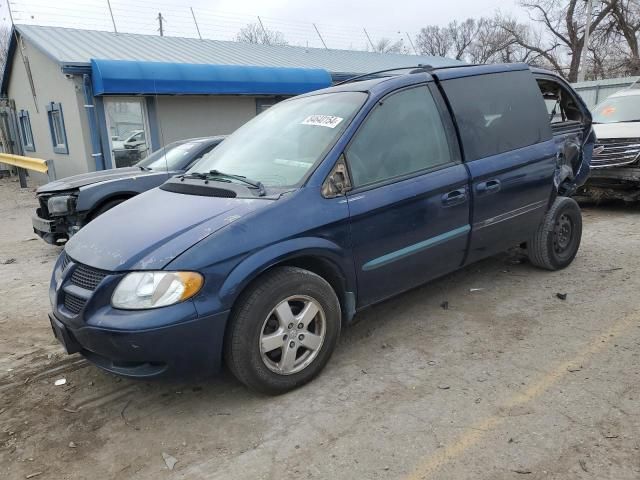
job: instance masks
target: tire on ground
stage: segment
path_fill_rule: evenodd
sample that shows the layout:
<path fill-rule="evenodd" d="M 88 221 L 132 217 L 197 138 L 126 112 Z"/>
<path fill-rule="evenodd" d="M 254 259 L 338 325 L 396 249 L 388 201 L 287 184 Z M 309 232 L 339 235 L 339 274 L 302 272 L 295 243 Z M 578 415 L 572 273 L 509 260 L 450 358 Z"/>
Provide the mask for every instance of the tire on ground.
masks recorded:
<path fill-rule="evenodd" d="M 573 198 L 558 196 L 541 222 L 536 232 L 527 244 L 528 256 L 532 265 L 549 270 L 560 270 L 571 264 L 579 249 L 582 232 L 582 220 L 580 207 Z M 563 228 L 563 226 L 570 225 L 570 232 L 566 245 L 562 249 L 563 242 L 560 237 L 558 230 Z"/>
<path fill-rule="evenodd" d="M 323 369 L 333 352 L 339 336 L 341 325 L 341 311 L 339 301 L 331 285 L 321 277 L 309 271 L 294 267 L 277 267 L 259 278 L 237 300 L 231 316 L 225 337 L 224 355 L 226 364 L 237 379 L 253 390 L 272 395 L 284 393 L 310 381 Z M 280 302 L 294 295 L 310 297 L 316 300 L 324 312 L 325 320 L 325 338 L 315 359 L 301 371 L 285 375 L 274 372 L 264 364 L 260 350 L 260 341 L 265 322 L 270 313 Z"/>

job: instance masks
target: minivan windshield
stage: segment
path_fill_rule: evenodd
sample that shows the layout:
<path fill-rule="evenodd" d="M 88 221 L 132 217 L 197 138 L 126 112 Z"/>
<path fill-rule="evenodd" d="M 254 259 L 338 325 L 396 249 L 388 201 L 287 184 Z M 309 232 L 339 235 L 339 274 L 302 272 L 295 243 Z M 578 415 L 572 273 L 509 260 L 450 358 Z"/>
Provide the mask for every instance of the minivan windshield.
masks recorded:
<path fill-rule="evenodd" d="M 607 99 L 594 108 L 593 115 L 593 122 L 598 123 L 639 122 L 640 122 L 640 95 L 624 95 L 626 96 L 612 97 Z"/>
<path fill-rule="evenodd" d="M 336 92 L 296 98 L 277 104 L 260 114 L 237 130 L 218 147 L 207 154 L 190 169 L 188 174 L 207 173 L 213 170 L 229 175 L 234 175 L 260 182 L 266 186 L 287 187 L 297 185 L 310 170 L 327 152 L 335 143 L 367 98 L 364 92 Z"/>

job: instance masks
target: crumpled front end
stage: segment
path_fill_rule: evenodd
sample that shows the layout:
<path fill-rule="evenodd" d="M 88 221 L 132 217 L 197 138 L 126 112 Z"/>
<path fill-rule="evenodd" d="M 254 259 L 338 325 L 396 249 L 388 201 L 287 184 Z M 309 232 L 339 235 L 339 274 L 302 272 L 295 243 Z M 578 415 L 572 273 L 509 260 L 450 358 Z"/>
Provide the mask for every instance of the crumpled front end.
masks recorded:
<path fill-rule="evenodd" d="M 77 192 L 56 192 L 55 194 L 47 193 L 41 193 L 37 195 L 39 206 L 32 218 L 32 225 L 35 233 L 45 241 L 50 244 L 59 244 L 67 240 L 77 232 L 82 224 L 84 217 L 77 214 L 75 207 L 77 198 Z"/>

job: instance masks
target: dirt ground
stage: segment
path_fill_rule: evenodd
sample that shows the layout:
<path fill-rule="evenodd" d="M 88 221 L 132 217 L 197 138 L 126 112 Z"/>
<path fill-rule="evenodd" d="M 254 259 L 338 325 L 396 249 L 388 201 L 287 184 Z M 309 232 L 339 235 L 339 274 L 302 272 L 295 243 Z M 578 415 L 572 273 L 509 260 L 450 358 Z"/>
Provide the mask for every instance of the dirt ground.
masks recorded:
<path fill-rule="evenodd" d="M 12 178 L 0 182 L 0 479 L 269 479 L 273 478 L 364 479 L 640 479 L 640 207 L 619 206 L 585 207 L 583 243 L 577 258 L 567 270 L 552 273 L 538 270 L 507 255 L 486 260 L 363 312 L 357 325 L 345 331 L 334 356 L 322 375 L 306 387 L 280 397 L 265 397 L 249 392 L 228 375 L 195 384 L 146 383 L 123 380 L 102 372 L 77 356 L 66 356 L 53 338 L 47 319 L 49 275 L 60 248 L 46 245 L 31 232 L 30 217 L 36 205 L 32 189 L 21 190 Z M 167 467 L 163 453 L 178 460 L 172 471 Z M 66 385 L 53 385 L 64 377 Z M 555 294 L 567 293 L 565 301 Z"/>

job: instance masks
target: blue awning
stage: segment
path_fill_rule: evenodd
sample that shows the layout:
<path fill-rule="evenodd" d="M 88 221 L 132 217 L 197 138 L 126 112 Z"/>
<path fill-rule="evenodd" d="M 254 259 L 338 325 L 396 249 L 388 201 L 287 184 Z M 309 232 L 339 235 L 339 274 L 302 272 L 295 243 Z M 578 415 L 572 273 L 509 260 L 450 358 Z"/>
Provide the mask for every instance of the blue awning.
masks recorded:
<path fill-rule="evenodd" d="M 94 95 L 123 94 L 199 95 L 296 95 L 331 86 L 331 76 L 325 69 L 263 67 L 259 66 L 194 64 L 109 60 L 92 59 L 91 64 Z"/>

